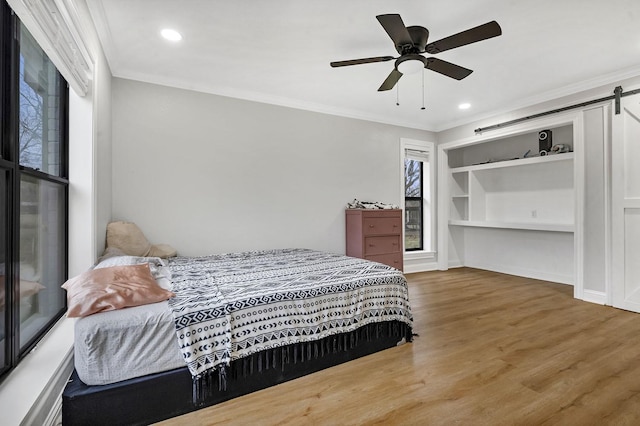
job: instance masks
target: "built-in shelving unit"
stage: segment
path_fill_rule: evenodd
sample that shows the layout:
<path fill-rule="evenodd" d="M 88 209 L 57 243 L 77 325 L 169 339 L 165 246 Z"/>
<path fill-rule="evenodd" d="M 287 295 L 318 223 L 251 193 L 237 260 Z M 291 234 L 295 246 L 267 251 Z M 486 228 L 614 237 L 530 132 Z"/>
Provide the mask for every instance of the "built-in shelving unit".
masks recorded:
<path fill-rule="evenodd" d="M 465 266 L 569 284 L 581 282 L 582 276 L 577 273 L 582 257 L 581 243 L 583 236 L 583 170 L 583 126 L 581 113 L 569 113 L 563 116 L 549 117 L 462 139 L 443 143 L 438 146 L 439 176 L 438 198 L 439 204 L 439 220 L 438 263 L 441 269 L 458 266 Z M 539 156 L 538 132 L 543 129 L 552 131 L 554 145 L 559 144 L 566 152 Z"/>
<path fill-rule="evenodd" d="M 450 190 L 451 202 L 449 225 L 460 226 L 532 230 L 556 232 L 574 232 L 573 175 L 573 153 L 560 154 L 502 161 L 451 168 Z"/>

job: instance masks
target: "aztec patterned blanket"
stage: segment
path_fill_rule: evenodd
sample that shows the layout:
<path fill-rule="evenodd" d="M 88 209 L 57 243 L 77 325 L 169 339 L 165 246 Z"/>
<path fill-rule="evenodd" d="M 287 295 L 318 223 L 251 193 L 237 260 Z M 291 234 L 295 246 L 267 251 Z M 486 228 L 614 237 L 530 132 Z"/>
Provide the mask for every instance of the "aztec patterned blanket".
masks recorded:
<path fill-rule="evenodd" d="M 215 370 L 223 370 L 232 361 L 260 351 L 296 343 L 309 342 L 333 335 L 352 331 L 364 325 L 387 321 L 400 321 L 412 326 L 412 320 L 406 280 L 401 272 L 386 265 L 345 256 L 303 249 L 276 250 L 247 252 L 201 257 L 180 257 L 170 259 L 168 266 L 172 274 L 172 289 L 177 295 L 168 301 L 175 320 L 177 336 L 182 353 L 192 375 L 196 379 Z"/>

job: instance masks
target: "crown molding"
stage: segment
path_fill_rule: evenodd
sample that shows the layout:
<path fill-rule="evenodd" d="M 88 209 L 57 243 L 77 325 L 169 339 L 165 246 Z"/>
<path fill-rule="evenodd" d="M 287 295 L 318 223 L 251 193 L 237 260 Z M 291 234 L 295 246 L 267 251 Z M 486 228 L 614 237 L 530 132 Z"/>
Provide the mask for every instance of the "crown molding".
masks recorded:
<path fill-rule="evenodd" d="M 217 87 L 200 84 L 187 84 L 183 81 L 166 77 L 130 71 L 114 73 L 114 77 L 127 79 L 176 88 L 249 101 L 274 105 L 361 120 L 437 133 L 460 126 L 467 125 L 524 109 L 533 107 L 547 102 L 560 101 L 567 97 L 574 96 L 584 93 L 584 97 L 588 96 L 585 92 L 600 89 L 609 84 L 616 84 L 628 79 L 640 76 L 640 67 L 632 67 L 617 72 L 608 74 L 552 90 L 513 102 L 497 110 L 471 116 L 464 119 L 448 121 L 432 128 L 426 125 L 409 121 L 398 120 L 357 110 L 341 108 L 334 106 L 275 96 L 257 92 L 225 87 Z"/>
<path fill-rule="evenodd" d="M 86 0 L 87 7 L 88 7 L 90 16 L 93 21 L 103 51 L 111 70 L 118 69 L 119 64 L 118 57 L 106 13 L 104 9 L 103 2 L 100 0 Z"/>

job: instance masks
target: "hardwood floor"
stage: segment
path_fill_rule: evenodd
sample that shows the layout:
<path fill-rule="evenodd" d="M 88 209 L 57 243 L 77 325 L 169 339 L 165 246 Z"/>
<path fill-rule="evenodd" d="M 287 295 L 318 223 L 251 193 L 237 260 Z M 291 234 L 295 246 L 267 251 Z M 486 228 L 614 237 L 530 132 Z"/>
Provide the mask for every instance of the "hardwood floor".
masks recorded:
<path fill-rule="evenodd" d="M 572 299 L 572 286 L 557 284 L 466 268 L 408 275 L 414 320 L 414 332 L 419 334 L 412 343 L 397 347 L 161 423 L 166 426 L 174 425 L 257 424 L 261 425 L 304 424 L 335 425 L 339 424 L 508 425 L 640 425 L 640 315 Z"/>

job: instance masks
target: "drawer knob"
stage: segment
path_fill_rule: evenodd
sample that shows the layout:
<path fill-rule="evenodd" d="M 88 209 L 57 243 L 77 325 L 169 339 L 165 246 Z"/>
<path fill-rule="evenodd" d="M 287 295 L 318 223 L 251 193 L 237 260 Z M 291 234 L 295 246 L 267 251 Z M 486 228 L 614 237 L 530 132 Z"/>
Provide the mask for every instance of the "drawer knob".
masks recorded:
<path fill-rule="evenodd" d="M 374 228 L 374 225 L 370 224 L 369 226 L 370 228 Z"/>
<path fill-rule="evenodd" d="M 374 247 L 374 245 L 373 244 L 369 244 L 369 247 Z"/>

